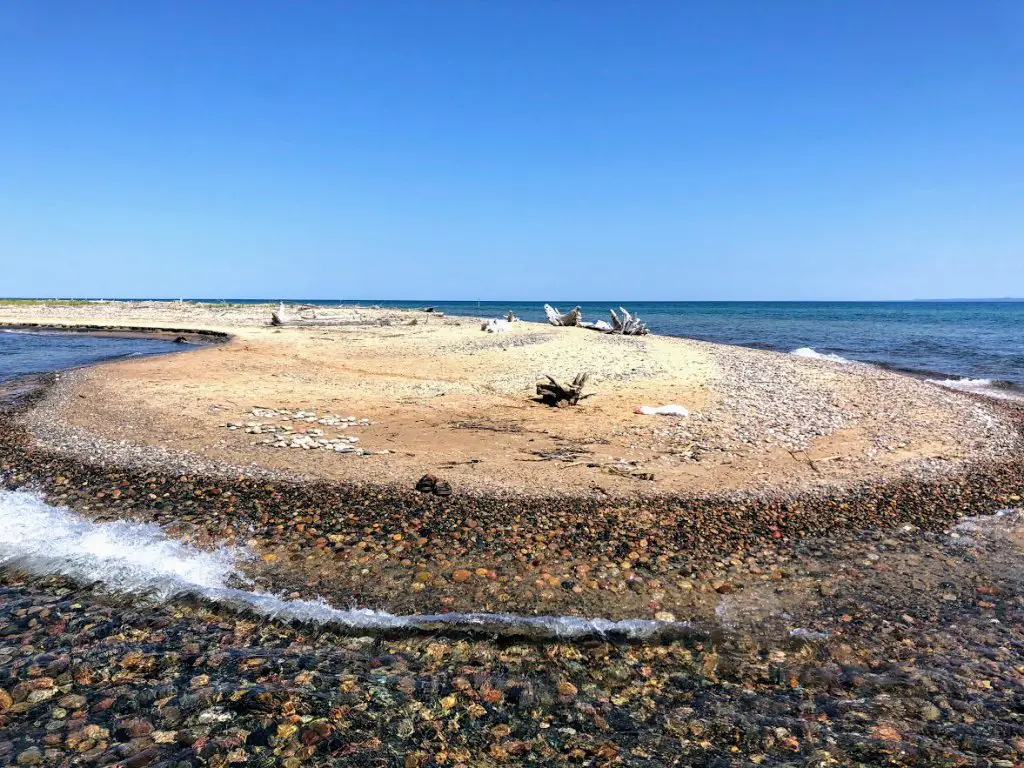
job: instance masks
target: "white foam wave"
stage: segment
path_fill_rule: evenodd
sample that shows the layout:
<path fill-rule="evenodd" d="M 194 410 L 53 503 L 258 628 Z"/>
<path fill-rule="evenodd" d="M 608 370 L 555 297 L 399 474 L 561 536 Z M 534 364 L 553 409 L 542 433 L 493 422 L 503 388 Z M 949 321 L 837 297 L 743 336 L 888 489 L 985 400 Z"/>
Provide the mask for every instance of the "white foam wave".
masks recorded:
<path fill-rule="evenodd" d="M 821 353 L 810 347 L 802 347 L 793 350 L 790 354 L 795 356 L 846 364 L 855 362 L 835 354 L 825 353 Z"/>
<path fill-rule="evenodd" d="M 232 581 L 247 583 L 238 565 L 251 555 L 244 549 L 224 547 L 208 552 L 169 537 L 157 525 L 122 521 L 96 524 L 64 507 L 49 506 L 40 497 L 23 492 L 0 492 L 0 567 L 13 566 L 36 575 L 62 575 L 81 582 L 102 584 L 106 589 L 127 594 L 140 594 L 163 600 L 190 594 L 237 608 L 251 610 L 273 619 L 337 626 L 346 630 L 429 630 L 452 629 L 488 632 L 526 633 L 539 637 L 570 639 L 612 635 L 637 639 L 693 633 L 690 623 L 637 619 L 619 621 L 571 616 L 529 616 L 483 613 L 458 613 L 427 615 L 399 615 L 366 609 L 339 609 L 322 600 L 289 600 L 273 594 L 231 586 Z"/>
<path fill-rule="evenodd" d="M 960 378 L 958 379 L 925 379 L 929 383 L 959 391 L 979 394 L 998 399 L 1019 401 L 1024 400 L 1024 396 L 1018 393 L 997 387 L 993 380 L 985 378 Z"/>

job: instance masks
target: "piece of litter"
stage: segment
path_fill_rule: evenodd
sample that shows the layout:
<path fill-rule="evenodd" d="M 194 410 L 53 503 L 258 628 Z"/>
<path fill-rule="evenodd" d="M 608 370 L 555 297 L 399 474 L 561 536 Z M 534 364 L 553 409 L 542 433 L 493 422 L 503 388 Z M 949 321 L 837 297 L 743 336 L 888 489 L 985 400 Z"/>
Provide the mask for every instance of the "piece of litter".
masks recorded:
<path fill-rule="evenodd" d="M 508 331 L 510 323 L 505 319 L 491 319 L 485 321 L 481 326 L 481 330 L 491 333 L 499 333 Z"/>
<path fill-rule="evenodd" d="M 656 407 L 652 406 L 642 405 L 634 409 L 634 413 L 642 415 L 656 415 L 685 417 L 689 416 L 689 412 L 687 408 L 677 404 L 669 404 Z"/>

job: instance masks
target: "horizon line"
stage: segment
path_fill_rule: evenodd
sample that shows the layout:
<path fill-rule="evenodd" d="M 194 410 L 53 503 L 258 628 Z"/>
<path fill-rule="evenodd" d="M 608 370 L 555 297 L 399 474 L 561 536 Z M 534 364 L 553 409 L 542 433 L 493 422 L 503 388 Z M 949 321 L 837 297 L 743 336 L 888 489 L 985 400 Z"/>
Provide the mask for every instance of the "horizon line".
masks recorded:
<path fill-rule="evenodd" d="M 380 304 L 388 302 L 414 303 L 429 306 L 433 303 L 461 303 L 516 304 L 539 303 L 583 304 L 608 303 L 614 304 L 635 303 L 644 304 L 731 303 L 973 303 L 1024 302 L 1024 297 L 1007 296 L 1001 297 L 956 297 L 893 299 L 665 299 L 590 299 L 576 300 L 556 299 L 552 300 L 532 299 L 475 299 L 332 298 L 292 297 L 135 297 L 130 296 L 110 297 L 86 296 L 19 296 L 15 297 L 0 297 L 0 303 L 7 301 L 61 301 L 118 302 L 145 301 L 168 302 L 184 301 L 197 303 L 268 302 L 283 302 L 288 303 L 311 302 L 367 303 Z"/>

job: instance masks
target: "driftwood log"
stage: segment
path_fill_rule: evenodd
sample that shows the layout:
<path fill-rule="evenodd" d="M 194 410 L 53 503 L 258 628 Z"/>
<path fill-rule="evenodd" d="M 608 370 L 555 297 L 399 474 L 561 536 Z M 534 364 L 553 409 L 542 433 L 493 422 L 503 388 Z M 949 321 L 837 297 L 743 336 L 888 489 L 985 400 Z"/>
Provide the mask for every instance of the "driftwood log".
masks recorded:
<path fill-rule="evenodd" d="M 550 324 L 557 326 L 575 326 L 579 325 L 582 315 L 579 305 L 569 312 L 564 314 L 549 304 L 545 304 L 544 308 L 547 319 Z"/>
<path fill-rule="evenodd" d="M 638 316 L 631 315 L 625 308 L 619 307 L 622 314 L 621 322 L 614 310 L 610 310 L 610 314 L 612 322 L 612 328 L 611 333 L 626 335 L 647 335 L 649 331 L 645 323 L 640 320 Z"/>
<path fill-rule="evenodd" d="M 584 396 L 582 391 L 589 377 L 589 373 L 584 372 L 576 376 L 571 385 L 567 386 L 560 384 L 554 377 L 547 375 L 547 381 L 538 381 L 536 385 L 536 391 L 546 404 L 555 406 L 568 405 L 576 405 Z"/>

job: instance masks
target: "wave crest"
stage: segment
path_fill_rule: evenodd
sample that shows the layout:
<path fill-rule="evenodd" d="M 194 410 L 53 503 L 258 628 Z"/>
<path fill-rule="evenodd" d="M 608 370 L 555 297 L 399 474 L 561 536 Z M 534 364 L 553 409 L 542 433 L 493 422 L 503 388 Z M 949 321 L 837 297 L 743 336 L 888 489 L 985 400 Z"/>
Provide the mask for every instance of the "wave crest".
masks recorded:
<path fill-rule="evenodd" d="M 958 391 L 983 395 L 998 399 L 1017 401 L 1024 401 L 1024 395 L 1018 391 L 1016 385 L 1012 382 L 997 379 L 977 378 L 938 379 L 931 378 L 925 380 L 929 383 Z"/>
<path fill-rule="evenodd" d="M 801 347 L 789 352 L 794 356 L 847 364 L 856 362 L 835 354 L 827 353 L 821 353 L 810 347 Z"/>
<path fill-rule="evenodd" d="M 169 537 L 158 525 L 125 521 L 94 523 L 66 508 L 48 505 L 39 497 L 26 492 L 0 492 L 0 566 L 15 567 L 35 575 L 61 575 L 85 583 L 100 584 L 115 592 L 146 595 L 161 600 L 189 594 L 275 619 L 333 626 L 343 630 L 380 631 L 428 631 L 453 630 L 483 633 L 525 634 L 537 638 L 582 639 L 593 637 L 617 637 L 627 639 L 668 638 L 703 634 L 687 622 L 640 619 L 613 620 L 572 616 L 527 616 L 486 613 L 455 613 L 424 615 L 399 615 L 367 609 L 339 609 L 322 600 L 285 599 L 277 595 L 231 586 L 248 583 L 237 565 L 251 554 L 245 549 L 224 547 L 208 552 Z"/>

